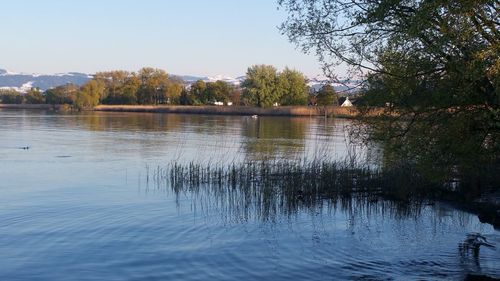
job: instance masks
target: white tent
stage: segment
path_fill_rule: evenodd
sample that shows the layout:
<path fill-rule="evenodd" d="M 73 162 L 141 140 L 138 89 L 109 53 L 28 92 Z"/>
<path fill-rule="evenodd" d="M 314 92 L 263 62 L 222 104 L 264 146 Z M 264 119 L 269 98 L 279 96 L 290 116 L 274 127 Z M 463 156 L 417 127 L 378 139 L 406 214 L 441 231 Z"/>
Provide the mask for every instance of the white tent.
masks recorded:
<path fill-rule="evenodd" d="M 350 102 L 348 97 L 346 97 L 346 101 L 345 99 L 344 103 L 342 103 L 341 107 L 350 107 L 354 105 Z"/>

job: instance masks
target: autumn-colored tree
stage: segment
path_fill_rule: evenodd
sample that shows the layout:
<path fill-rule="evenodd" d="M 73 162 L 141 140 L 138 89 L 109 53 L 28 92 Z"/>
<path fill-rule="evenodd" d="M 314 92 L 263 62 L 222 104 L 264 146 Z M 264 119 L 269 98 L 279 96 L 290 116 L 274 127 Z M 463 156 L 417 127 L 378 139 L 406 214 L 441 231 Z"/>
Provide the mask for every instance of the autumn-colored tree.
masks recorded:
<path fill-rule="evenodd" d="M 105 84 L 102 80 L 98 80 L 92 79 L 80 87 L 79 91 L 77 93 L 75 103 L 75 107 L 81 110 L 84 109 L 91 109 L 99 104 L 100 100 L 103 95 L 105 91 Z"/>

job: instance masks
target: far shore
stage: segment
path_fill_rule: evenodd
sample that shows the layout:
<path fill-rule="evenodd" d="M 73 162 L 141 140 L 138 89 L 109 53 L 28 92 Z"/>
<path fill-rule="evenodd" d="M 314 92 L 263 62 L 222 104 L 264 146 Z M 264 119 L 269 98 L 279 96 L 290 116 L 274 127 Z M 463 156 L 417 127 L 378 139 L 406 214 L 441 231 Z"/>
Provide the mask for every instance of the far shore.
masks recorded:
<path fill-rule="evenodd" d="M 163 113 L 201 114 L 226 115 L 248 115 L 271 116 L 322 116 L 344 118 L 352 118 L 358 116 L 359 112 L 356 107 L 324 106 L 283 106 L 263 108 L 247 106 L 196 106 L 174 105 L 99 105 L 93 108 L 93 111 L 116 112 L 140 112 Z M 0 104 L 0 109 L 29 109 L 52 110 L 60 110 L 69 109 L 68 105 L 34 104 Z M 375 109 L 368 115 L 373 116 L 378 116 L 383 111 L 379 109 Z"/>

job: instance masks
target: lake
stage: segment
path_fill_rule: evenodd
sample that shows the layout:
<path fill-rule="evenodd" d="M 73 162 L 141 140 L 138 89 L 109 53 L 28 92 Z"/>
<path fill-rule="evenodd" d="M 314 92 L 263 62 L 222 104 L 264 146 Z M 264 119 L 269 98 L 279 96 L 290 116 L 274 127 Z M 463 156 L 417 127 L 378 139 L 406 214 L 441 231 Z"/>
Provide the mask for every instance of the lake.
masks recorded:
<path fill-rule="evenodd" d="M 256 204 L 239 204 L 241 194 L 230 194 L 207 188 L 175 190 L 166 186 L 158 187 L 150 176 L 152 170 L 173 163 L 229 164 L 268 159 L 315 159 L 340 160 L 354 158 L 376 166 L 381 151 L 376 147 L 351 146 L 354 140 L 348 134 L 352 121 L 344 119 L 187 115 L 132 113 L 89 113 L 73 114 L 20 110 L 0 110 L 0 280 L 337 280 L 459 280 L 469 273 L 484 274 L 500 278 L 500 233 L 490 225 L 481 223 L 476 216 L 453 208 L 444 203 L 429 203 L 403 207 L 391 201 L 328 200 L 309 205 L 297 201 L 293 208 L 278 204 L 269 209 Z M 470 232 L 479 232 L 498 248 L 482 248 L 479 257 L 459 254 L 458 245 Z M 259 193 L 252 193 L 246 202 L 258 202 Z"/>

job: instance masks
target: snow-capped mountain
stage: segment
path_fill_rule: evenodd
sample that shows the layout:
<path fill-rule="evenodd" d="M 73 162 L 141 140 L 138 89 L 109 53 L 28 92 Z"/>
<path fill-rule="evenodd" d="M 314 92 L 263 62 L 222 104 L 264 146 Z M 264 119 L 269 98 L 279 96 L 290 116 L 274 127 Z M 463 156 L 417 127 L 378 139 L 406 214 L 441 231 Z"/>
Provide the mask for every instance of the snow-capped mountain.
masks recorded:
<path fill-rule="evenodd" d="M 240 76 L 235 78 L 227 76 L 220 75 L 212 77 L 204 76 L 181 75 L 180 75 L 172 75 L 182 80 L 187 84 L 191 84 L 199 80 L 201 80 L 205 82 L 208 82 L 223 81 L 235 86 L 239 86 L 245 79 L 245 76 Z"/>
<path fill-rule="evenodd" d="M 324 85 L 328 84 L 332 85 L 335 90 L 335 91 L 344 93 L 346 94 L 353 93 L 359 90 L 360 82 L 361 81 L 353 80 L 347 80 L 335 82 L 332 82 L 328 79 L 324 77 L 316 77 L 314 78 L 309 78 L 307 83 L 308 85 L 311 89 L 311 91 L 316 92 L 320 90 Z"/>
<path fill-rule="evenodd" d="M 0 69 L 0 89 L 13 89 L 24 93 L 33 87 L 43 90 L 70 83 L 81 85 L 93 77 L 88 74 L 74 72 L 51 74 L 38 74 L 18 73 L 2 69 Z"/>
<path fill-rule="evenodd" d="M 13 89 L 20 92 L 25 92 L 34 87 L 39 88 L 43 91 L 55 87 L 69 83 L 79 85 L 83 84 L 93 77 L 92 75 L 83 73 L 74 72 L 50 74 L 38 74 L 18 73 L 2 69 L 0 69 L 0 89 Z M 190 85 L 196 81 L 201 80 L 207 82 L 214 82 L 220 80 L 228 83 L 234 86 L 240 86 L 245 79 L 245 76 L 231 77 L 220 75 L 212 77 L 206 76 L 180 75 L 171 75 L 183 80 L 185 85 Z M 351 93 L 353 88 L 355 88 L 358 81 L 342 81 L 342 83 L 332 83 L 325 77 L 308 78 L 308 86 L 311 87 L 312 91 L 317 91 L 323 86 L 329 83 L 334 87 L 336 91 L 341 92 Z"/>

